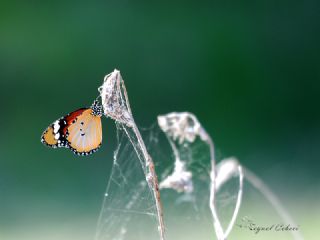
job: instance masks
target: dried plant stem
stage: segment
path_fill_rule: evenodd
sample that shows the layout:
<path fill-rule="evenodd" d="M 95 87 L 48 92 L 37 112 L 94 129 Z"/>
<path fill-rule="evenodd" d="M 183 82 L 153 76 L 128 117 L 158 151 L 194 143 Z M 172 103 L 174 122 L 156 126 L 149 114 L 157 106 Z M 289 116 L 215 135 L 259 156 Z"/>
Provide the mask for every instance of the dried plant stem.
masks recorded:
<path fill-rule="evenodd" d="M 127 92 L 123 80 L 119 71 L 115 69 L 113 72 L 105 76 L 103 84 L 99 89 L 100 94 L 105 115 L 113 119 L 122 126 L 123 129 L 131 143 L 140 161 L 149 187 L 152 192 L 154 199 L 157 213 L 158 227 L 160 238 L 160 240 L 165 240 L 165 230 L 164 226 L 162 204 L 161 204 L 159 187 L 157 175 L 156 175 L 154 162 L 148 153 L 144 142 L 134 120 L 130 106 Z M 138 144 L 134 141 L 128 130 L 132 130 Z"/>
<path fill-rule="evenodd" d="M 224 174 L 220 174 L 216 179 L 218 183 L 216 186 L 216 191 L 218 191 L 221 186 L 236 174 L 238 174 L 241 178 L 241 175 L 263 195 L 270 203 L 274 208 L 279 215 L 283 220 L 284 222 L 289 223 L 296 225 L 292 218 L 285 209 L 282 205 L 279 200 L 266 184 L 256 175 L 248 169 L 240 165 L 238 161 L 234 158 L 229 158 L 221 161 L 218 166 L 218 170 L 225 167 L 225 169 L 218 172 L 224 172 Z M 297 231 L 291 231 L 292 236 L 296 240 L 303 240 L 302 235 Z M 239 170 L 240 166 L 242 169 L 241 173 Z"/>
<path fill-rule="evenodd" d="M 241 166 L 239 164 L 237 171 L 238 169 L 239 179 L 239 188 L 236 205 L 235 208 L 233 215 L 226 230 L 224 235 L 226 239 L 227 237 L 230 233 L 235 223 L 237 216 L 239 212 L 242 200 L 243 188 L 243 171 Z"/>
<path fill-rule="evenodd" d="M 124 84 L 122 80 L 122 88 L 124 93 L 126 105 L 127 105 L 127 109 L 132 119 L 132 125 L 131 127 L 133 131 L 137 138 L 139 146 L 142 152 L 144 160 L 145 160 L 146 172 L 146 176 L 148 184 L 152 190 L 156 205 L 157 214 L 158 220 L 158 224 L 159 224 L 158 228 L 161 240 L 165 240 L 165 228 L 163 218 L 163 213 L 161 200 L 160 195 L 159 185 L 157 175 L 155 171 L 155 166 L 153 161 L 150 155 L 148 154 L 147 149 L 141 136 L 140 132 L 137 127 L 133 119 L 133 117 L 130 106 L 126 89 Z M 129 137 L 128 133 L 126 132 L 128 136 Z"/>
<path fill-rule="evenodd" d="M 160 239 L 163 240 L 165 239 L 165 230 L 163 218 L 163 213 L 160 195 L 158 179 L 155 170 L 154 162 L 148 153 L 145 145 L 143 141 L 140 133 L 135 123 L 134 123 L 132 128 L 137 138 L 145 160 L 146 169 L 147 173 L 146 172 L 147 179 L 146 179 L 151 188 L 153 192 L 153 195 L 155 199 L 158 218 L 159 230 L 158 228 L 160 235 Z"/>
<path fill-rule="evenodd" d="M 207 133 L 203 127 L 201 127 L 199 132 L 200 138 L 208 144 L 210 150 L 211 164 L 211 171 L 210 175 L 211 179 L 210 196 L 209 204 L 214 222 L 214 226 L 215 228 L 216 234 L 219 240 L 221 239 L 223 240 L 227 239 L 227 238 L 231 231 L 233 227 L 240 209 L 241 204 L 242 200 L 243 186 L 243 173 L 240 164 L 237 168 L 238 173 L 239 177 L 239 187 L 236 204 L 232 217 L 225 232 L 224 232 L 221 224 L 218 217 L 215 205 L 215 194 L 218 190 L 216 187 L 216 172 L 215 161 L 214 144 L 212 139 L 208 133 Z"/>
<path fill-rule="evenodd" d="M 215 159 L 214 150 L 214 144 L 209 134 L 208 135 L 204 128 L 201 128 L 199 132 L 200 138 L 208 144 L 210 150 L 211 162 L 211 175 L 210 173 L 211 180 L 210 201 L 209 203 L 212 214 L 214 221 L 214 225 L 216 233 L 218 239 L 226 239 L 230 233 L 232 229 L 239 211 L 241 203 L 242 198 L 243 186 L 243 177 L 242 170 L 240 166 L 238 167 L 239 175 L 239 189 L 237 199 L 236 206 L 231 219 L 225 232 L 223 230 L 216 211 L 215 204 L 215 198 L 216 188 L 215 184 L 216 176 Z"/>
<path fill-rule="evenodd" d="M 246 168 L 243 167 L 244 173 L 245 178 L 257 189 L 259 190 L 275 209 L 280 216 L 286 223 L 290 223 L 296 225 L 291 217 L 284 208 L 278 199 L 275 195 L 269 188 L 266 184 L 264 184 L 262 180 L 252 172 Z M 297 231 L 290 231 L 293 236 L 295 240 L 303 240 L 303 238 L 301 234 Z"/>
<path fill-rule="evenodd" d="M 218 240 L 226 240 L 225 235 L 215 207 L 215 192 L 216 194 L 215 180 L 216 176 L 215 161 L 214 144 L 211 138 L 207 133 L 204 128 L 201 128 L 200 135 L 201 139 L 207 143 L 209 147 L 210 151 L 211 167 L 210 175 L 211 181 L 210 186 L 210 190 L 209 205 L 211 210 L 214 226 L 214 227 Z"/>
<path fill-rule="evenodd" d="M 184 142 L 189 142 L 191 143 L 195 141 L 196 137 L 200 137 L 203 142 L 208 145 L 210 152 L 210 163 L 211 167 L 210 172 L 210 182 L 209 205 L 211 212 L 215 234 L 218 240 L 226 240 L 234 225 L 239 211 L 242 200 L 243 186 L 243 175 L 241 166 L 237 163 L 232 165 L 230 170 L 229 164 L 220 164 L 225 167 L 221 171 L 217 171 L 215 163 L 215 153 L 213 140 L 193 114 L 186 112 L 178 113 L 174 112 L 166 115 L 158 116 L 158 123 L 161 129 L 170 137 L 175 141 L 177 140 L 180 144 Z M 239 175 L 239 187 L 236 204 L 233 214 L 226 231 L 224 231 L 217 212 L 215 197 L 219 188 L 224 182 L 223 180 L 229 180 L 231 172 L 234 177 L 234 167 Z M 177 181 L 168 182 L 165 181 L 170 179 L 167 177 L 159 186 L 163 185 L 166 182 L 166 187 L 170 187 L 177 190 L 186 191 L 176 186 L 179 181 L 183 182 L 182 186 L 185 186 L 185 182 L 181 181 L 182 179 L 181 173 L 179 173 L 181 179 L 174 179 Z M 179 155 L 174 143 L 168 138 L 170 144 L 173 150 L 175 157 L 175 167 L 180 161 Z"/>

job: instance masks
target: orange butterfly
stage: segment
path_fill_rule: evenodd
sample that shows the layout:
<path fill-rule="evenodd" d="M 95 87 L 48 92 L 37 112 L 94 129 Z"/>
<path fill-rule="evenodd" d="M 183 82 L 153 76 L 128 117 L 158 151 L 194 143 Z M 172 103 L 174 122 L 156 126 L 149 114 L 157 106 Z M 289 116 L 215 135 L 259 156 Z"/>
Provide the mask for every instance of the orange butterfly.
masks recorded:
<path fill-rule="evenodd" d="M 43 133 L 41 137 L 41 142 L 50 147 L 54 148 L 63 147 L 68 148 L 78 155 L 88 155 L 98 150 L 101 145 L 102 139 L 102 128 L 101 121 L 102 111 L 102 107 L 98 105 L 98 101 L 95 100 L 91 107 L 87 108 L 81 108 L 77 110 L 72 112 L 65 116 L 57 120 L 48 127 Z"/>

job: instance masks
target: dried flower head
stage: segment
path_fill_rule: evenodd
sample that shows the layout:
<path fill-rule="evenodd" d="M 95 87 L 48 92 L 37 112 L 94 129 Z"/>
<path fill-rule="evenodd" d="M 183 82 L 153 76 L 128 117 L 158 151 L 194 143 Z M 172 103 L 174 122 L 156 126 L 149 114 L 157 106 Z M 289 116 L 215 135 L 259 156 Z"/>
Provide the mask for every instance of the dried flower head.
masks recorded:
<path fill-rule="evenodd" d="M 133 122 L 132 115 L 129 109 L 125 88 L 121 75 L 119 71 L 115 69 L 113 72 L 105 76 L 104 80 L 103 85 L 98 88 L 101 97 L 103 109 L 106 116 L 111 118 L 132 128 Z"/>

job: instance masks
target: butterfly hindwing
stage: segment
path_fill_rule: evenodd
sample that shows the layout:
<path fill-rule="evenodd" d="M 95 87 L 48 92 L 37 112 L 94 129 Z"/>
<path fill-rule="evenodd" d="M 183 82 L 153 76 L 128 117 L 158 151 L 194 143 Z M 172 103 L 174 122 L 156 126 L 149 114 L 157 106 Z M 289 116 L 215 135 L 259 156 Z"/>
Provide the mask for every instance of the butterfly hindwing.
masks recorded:
<path fill-rule="evenodd" d="M 96 151 L 100 147 L 102 140 L 102 131 L 101 118 L 98 114 L 96 116 L 91 108 L 86 110 L 80 115 L 75 118 L 67 129 L 67 139 L 69 146 L 76 154 L 81 155 L 87 155 L 92 153 Z"/>

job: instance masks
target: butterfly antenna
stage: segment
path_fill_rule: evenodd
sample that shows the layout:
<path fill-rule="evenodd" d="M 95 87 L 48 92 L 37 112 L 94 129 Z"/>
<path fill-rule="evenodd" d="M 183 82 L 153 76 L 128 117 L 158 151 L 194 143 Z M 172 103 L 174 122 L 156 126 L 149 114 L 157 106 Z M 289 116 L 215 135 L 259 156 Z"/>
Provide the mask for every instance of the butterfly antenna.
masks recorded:
<path fill-rule="evenodd" d="M 101 100 L 101 95 L 100 94 L 95 98 L 94 102 L 99 102 L 98 98 L 99 99 L 100 98 Z"/>
<path fill-rule="evenodd" d="M 92 102 L 92 107 L 95 106 L 100 106 L 103 104 L 100 104 L 99 98 L 101 98 L 101 97 L 99 94 L 95 99 L 93 103 Z"/>

